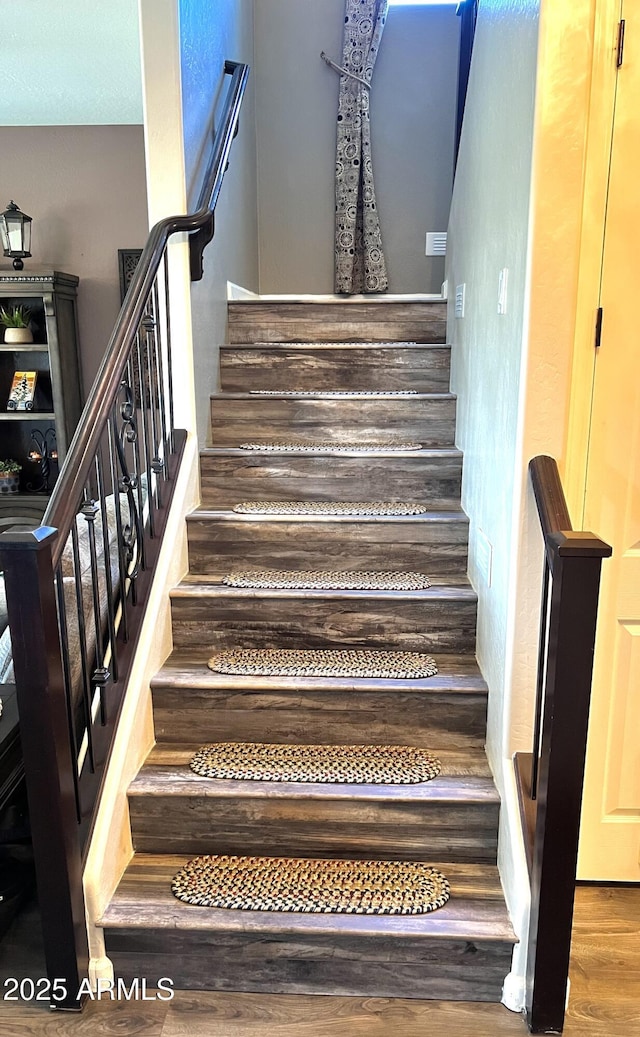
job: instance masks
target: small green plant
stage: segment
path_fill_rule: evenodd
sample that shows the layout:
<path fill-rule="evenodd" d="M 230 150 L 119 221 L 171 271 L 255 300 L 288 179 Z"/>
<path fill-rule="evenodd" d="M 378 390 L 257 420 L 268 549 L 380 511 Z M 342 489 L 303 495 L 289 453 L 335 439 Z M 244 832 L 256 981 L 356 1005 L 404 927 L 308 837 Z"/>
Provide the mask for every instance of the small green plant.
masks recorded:
<path fill-rule="evenodd" d="M 0 474 L 15 474 L 21 471 L 22 467 L 19 463 L 9 457 L 8 459 L 0 460 Z"/>
<path fill-rule="evenodd" d="M 31 318 L 31 311 L 28 307 L 21 305 L 8 308 L 0 307 L 0 324 L 8 328 L 28 328 Z"/>

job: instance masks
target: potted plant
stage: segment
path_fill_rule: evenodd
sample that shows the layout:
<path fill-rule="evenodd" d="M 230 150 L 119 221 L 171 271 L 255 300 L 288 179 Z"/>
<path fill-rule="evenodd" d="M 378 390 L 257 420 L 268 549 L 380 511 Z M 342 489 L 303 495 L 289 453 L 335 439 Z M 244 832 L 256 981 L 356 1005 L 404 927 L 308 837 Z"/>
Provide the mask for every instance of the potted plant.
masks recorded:
<path fill-rule="evenodd" d="M 0 460 L 0 496 L 11 494 L 15 494 L 19 492 L 19 475 L 22 466 L 13 459 L 9 458 L 4 460 Z"/>
<path fill-rule="evenodd" d="M 5 343 L 18 344 L 27 344 L 33 342 L 33 336 L 30 328 L 31 312 L 28 307 L 21 305 L 17 305 L 8 308 L 0 307 L 0 324 L 5 327 L 4 339 Z"/>

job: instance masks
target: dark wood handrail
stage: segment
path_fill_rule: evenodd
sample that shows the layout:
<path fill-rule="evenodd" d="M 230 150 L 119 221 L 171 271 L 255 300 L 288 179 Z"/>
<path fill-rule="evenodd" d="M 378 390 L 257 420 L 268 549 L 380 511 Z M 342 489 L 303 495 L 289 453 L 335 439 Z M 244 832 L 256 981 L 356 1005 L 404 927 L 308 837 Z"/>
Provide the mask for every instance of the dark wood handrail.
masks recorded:
<path fill-rule="evenodd" d="M 237 131 L 240 109 L 249 73 L 249 65 L 226 61 L 224 72 L 232 77 L 213 151 L 201 191 L 199 208 L 193 214 L 172 216 L 159 221 L 152 229 L 130 284 L 102 362 L 91 390 L 43 519 L 43 525 L 55 528 L 60 532 L 52 547 L 54 569 L 58 565 L 68 533 L 77 515 L 78 502 L 89 475 L 104 426 L 107 421 L 130 354 L 131 345 L 143 316 L 147 298 L 154 282 L 169 238 L 176 233 L 194 234 L 211 224 L 211 230 L 204 243 L 211 239 L 213 212 L 226 170 L 232 142 Z"/>
<path fill-rule="evenodd" d="M 189 235 L 191 278 L 202 276 L 202 252 L 214 233 L 214 208 L 226 170 L 248 76 L 248 66 L 227 62 L 223 73 L 231 79 L 215 135 L 199 208 L 193 213 L 165 218 L 152 227 L 41 525 L 32 532 L 11 530 L 0 535 L 0 566 L 4 573 L 33 845 L 48 977 L 62 982 L 67 994 L 54 1008 L 76 1011 L 83 1006 L 79 994 L 88 969 L 88 945 L 82 877 L 83 859 L 141 631 L 188 434 L 174 425 L 170 297 L 167 246 L 173 233 Z"/>
<path fill-rule="evenodd" d="M 529 470 L 543 534 L 546 540 L 558 532 L 569 531 L 573 529 L 561 481 L 557 464 L 554 458 L 546 455 L 540 455 L 533 458 L 529 464 Z"/>

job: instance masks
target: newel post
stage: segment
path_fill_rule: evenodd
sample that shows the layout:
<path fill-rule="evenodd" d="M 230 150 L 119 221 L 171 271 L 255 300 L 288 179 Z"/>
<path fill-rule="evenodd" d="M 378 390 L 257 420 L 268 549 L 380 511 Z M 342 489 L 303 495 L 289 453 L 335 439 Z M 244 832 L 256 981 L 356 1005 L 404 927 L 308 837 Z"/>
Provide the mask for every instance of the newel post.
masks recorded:
<path fill-rule="evenodd" d="M 526 1010 L 529 1027 L 532 1033 L 562 1032 L 569 963 L 580 821 L 601 565 L 603 558 L 611 555 L 611 548 L 590 532 L 555 532 L 546 539 L 553 549 L 553 563 L 542 733 L 537 784 L 537 808 L 531 879 L 531 911 L 527 959 Z"/>
<path fill-rule="evenodd" d="M 20 730 L 48 978 L 59 982 L 53 990 L 52 1007 L 78 1011 L 82 1005 L 77 999 L 80 983 L 87 976 L 88 952 L 77 816 L 69 728 L 58 628 L 52 550 L 58 531 L 44 526 L 29 532 L 7 532 L 0 535 L 0 566 L 4 573 L 20 725 Z"/>

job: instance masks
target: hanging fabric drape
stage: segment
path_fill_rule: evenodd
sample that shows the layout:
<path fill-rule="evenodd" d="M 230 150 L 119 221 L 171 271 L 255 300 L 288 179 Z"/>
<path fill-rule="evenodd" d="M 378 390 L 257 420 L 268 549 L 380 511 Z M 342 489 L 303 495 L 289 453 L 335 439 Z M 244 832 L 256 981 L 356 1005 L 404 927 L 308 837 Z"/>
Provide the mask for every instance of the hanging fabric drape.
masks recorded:
<path fill-rule="evenodd" d="M 372 163 L 369 106 L 369 89 L 387 14 L 388 0 L 345 0 L 345 18 L 343 52 L 341 65 L 325 59 L 341 76 L 338 109 L 336 165 L 335 289 L 337 293 L 345 294 L 385 292 L 388 283 L 375 195 Z"/>

